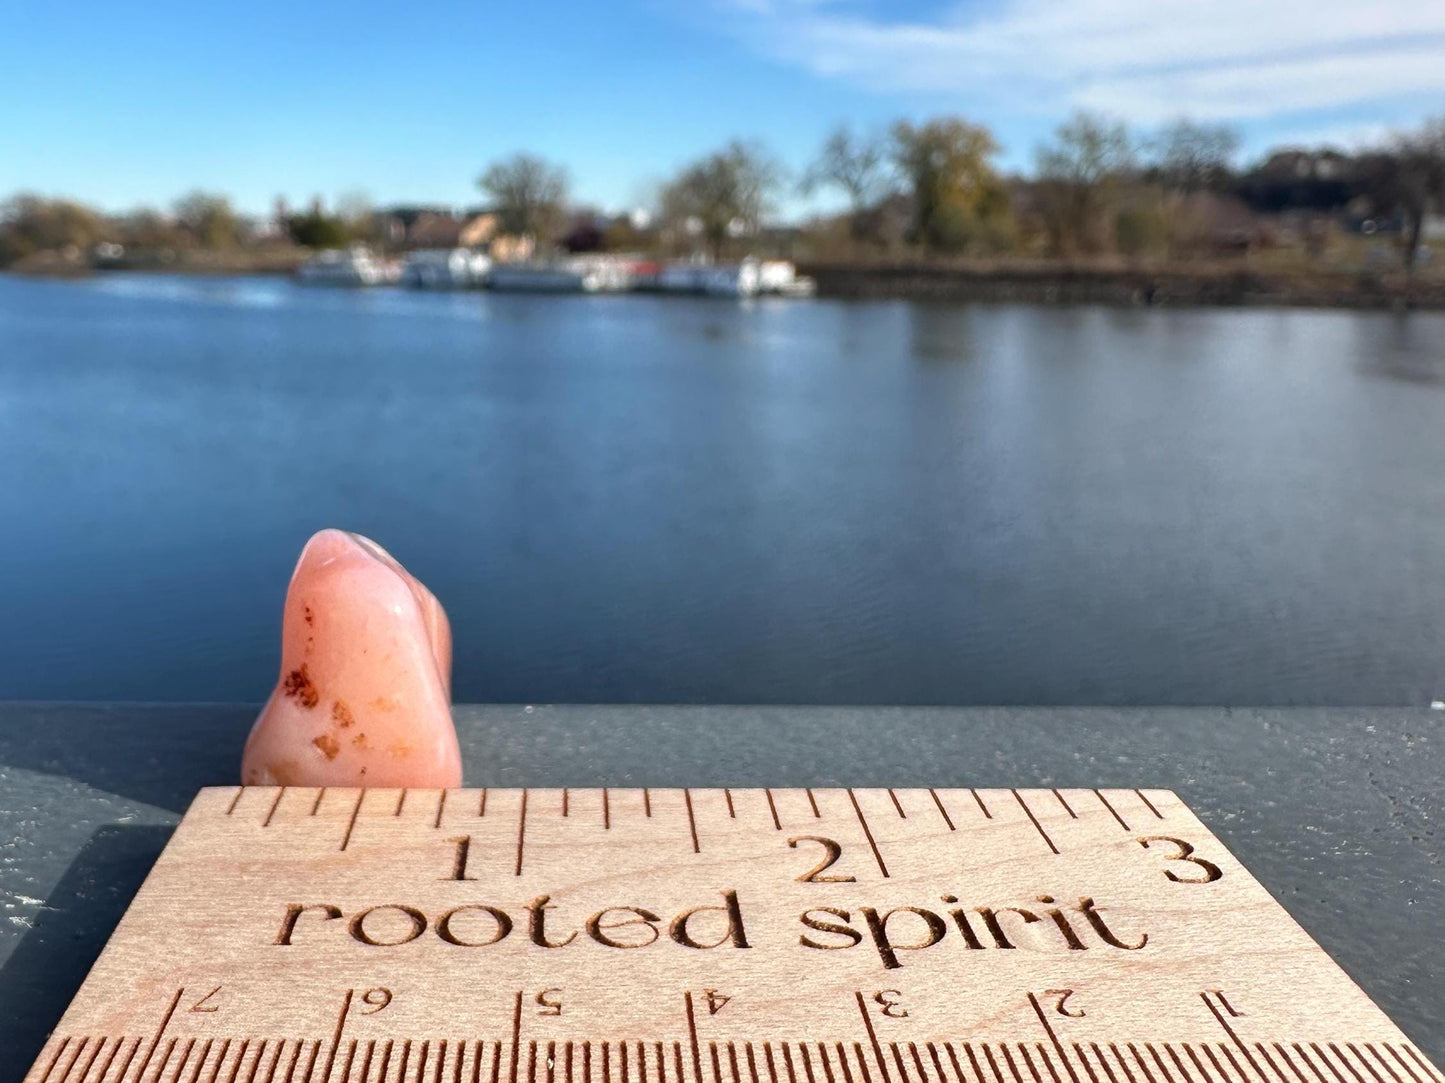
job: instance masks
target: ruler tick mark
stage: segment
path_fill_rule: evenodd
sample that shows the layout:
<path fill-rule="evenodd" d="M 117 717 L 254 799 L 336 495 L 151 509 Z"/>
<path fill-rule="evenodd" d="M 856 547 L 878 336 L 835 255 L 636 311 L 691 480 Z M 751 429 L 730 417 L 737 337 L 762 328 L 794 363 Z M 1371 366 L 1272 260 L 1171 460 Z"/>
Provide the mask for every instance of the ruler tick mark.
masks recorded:
<path fill-rule="evenodd" d="M 982 798 L 976 789 L 970 789 L 970 792 L 974 798 L 980 810 L 987 819 L 993 819 L 992 815 Z"/>
<path fill-rule="evenodd" d="M 1169 1071 L 1167 1066 L 1152 1043 L 1146 1042 L 1145 1047 L 1159 1068 L 1161 1074 L 1168 1083 L 1174 1083 L 1172 1075 Z"/>
<path fill-rule="evenodd" d="M 728 810 L 729 817 L 735 819 L 736 815 L 733 799 L 730 788 L 724 788 L 725 799 Z"/>
<path fill-rule="evenodd" d="M 145 1056 L 142 1061 L 136 1075 L 136 1080 L 139 1081 L 144 1075 L 146 1069 L 153 1057 L 177 1007 L 184 990 L 183 988 L 178 988 L 163 1017 Z"/>
<path fill-rule="evenodd" d="M 69 1062 L 61 1072 L 58 1083 L 65 1083 L 69 1078 L 84 1052 L 90 1040 L 90 1036 L 83 1036 L 74 1048 L 72 1056 Z"/>
<path fill-rule="evenodd" d="M 1078 1077 L 1070 1063 L 1063 1046 L 1053 1028 L 1049 1022 L 1035 994 L 1029 992 L 1028 999 L 1045 1032 L 1064 1065 L 1072 1083 L 1079 1083 Z"/>
<path fill-rule="evenodd" d="M 1326 1078 L 1315 1063 L 1299 1042 L 1294 1042 L 1292 1045 L 1297 1055 L 1323 1083 L 1327 1083 Z M 1315 1053 L 1335 1077 L 1338 1083 L 1344 1083 L 1344 1079 L 1337 1070 L 1320 1052 L 1317 1044 L 1312 1043 Z"/>
<path fill-rule="evenodd" d="M 1003 1076 L 999 1068 L 991 1050 L 987 1043 L 982 1043 L 982 1049 L 983 1053 L 998 1083 L 1003 1083 Z M 969 1048 L 966 1042 L 964 1047 Z"/>
<path fill-rule="evenodd" d="M 1134 1043 L 1125 1043 L 1148 1083 L 1157 1083 L 1147 1063 L 1139 1052 Z"/>
<path fill-rule="evenodd" d="M 603 822 L 604 829 L 610 829 L 610 797 L 608 788 L 603 788 L 602 793 L 602 800 Z"/>
<path fill-rule="evenodd" d="M 309 815 L 313 817 L 317 815 L 321 804 L 326 792 L 326 787 L 319 788 L 311 809 Z"/>
<path fill-rule="evenodd" d="M 1186 1083 L 1194 1083 L 1193 1079 L 1184 1063 L 1169 1042 L 1164 1042 L 1163 1047 L 1178 1070 L 1180 1074 L 1186 1081 Z M 1206 1083 L 1209 1077 L 1205 1076 Z"/>
<path fill-rule="evenodd" d="M 285 1083 L 292 1083 L 296 1067 L 299 1061 L 301 1053 L 304 1047 L 304 1042 L 298 1038 L 295 1043 L 291 1059 L 288 1064 L 285 1080 Z"/>
<path fill-rule="evenodd" d="M 349 1043 L 347 1055 L 341 1078 L 344 1083 L 350 1080 L 352 1067 L 358 1046 L 357 1039 L 352 1039 Z M 330 1077 L 330 1068 L 329 1065 L 326 1074 L 323 1076 L 322 1083 L 329 1083 Z"/>
<path fill-rule="evenodd" d="M 1052 792 L 1060 804 L 1072 819 L 1078 819 L 1078 815 L 1071 807 L 1061 792 L 1058 788 L 1053 788 Z"/>
<path fill-rule="evenodd" d="M 1404 1057 L 1400 1056 L 1399 1050 L 1396 1050 L 1393 1045 L 1386 1044 L 1386 1050 L 1390 1050 L 1390 1056 L 1394 1057 L 1410 1074 L 1410 1079 L 1418 1080 L 1420 1078 L 1412 1071 L 1410 1071 L 1410 1067 Z M 1435 1080 L 1435 1074 L 1420 1063 L 1420 1070 L 1425 1074 L 1425 1079 L 1431 1080 L 1431 1083 Z M 1418 1057 L 1416 1059 L 1415 1052 L 1407 1044 L 1405 1050 L 1416 1063 L 1419 1063 Z"/>
<path fill-rule="evenodd" d="M 209 1057 L 213 1043 L 213 1039 L 207 1039 L 204 1043 L 190 1078 L 190 1083 L 197 1083 L 201 1071 Z M 87 1072 L 90 1066 L 88 1064 Z"/>
<path fill-rule="evenodd" d="M 518 876 L 522 875 L 523 863 L 528 797 L 528 790 L 524 788 L 521 794 L 516 856 L 514 875 Z"/>
<path fill-rule="evenodd" d="M 279 789 L 262 823 L 262 827 L 269 827 L 279 804 L 286 791 L 286 787 L 282 785 Z"/>
<path fill-rule="evenodd" d="M 861 991 L 855 991 L 856 1002 L 864 1023 L 865 1029 L 882 1076 L 885 1083 L 891 1083 L 891 1079 L 883 1053 Z M 848 793 L 852 796 L 851 788 Z"/>
<path fill-rule="evenodd" d="M 1100 790 L 1095 788 L 1094 792 L 1104 806 L 1125 831 L 1130 831 L 1132 830 L 1128 824 Z"/>
<path fill-rule="evenodd" d="M 486 813 L 487 800 L 489 789 L 484 787 L 481 792 L 479 801 L 478 816 L 485 817 Z"/>
<path fill-rule="evenodd" d="M 569 788 L 563 788 L 561 802 L 561 814 L 564 818 L 569 817 Z"/>
<path fill-rule="evenodd" d="M 518 1060 L 520 1053 L 520 1024 L 523 993 L 519 990 L 515 995 L 512 1023 L 511 1048 L 511 1061 L 509 1071 L 510 1083 L 517 1083 L 518 1075 Z"/>
<path fill-rule="evenodd" d="M 235 795 L 228 806 L 225 813 L 228 817 L 233 814 L 236 808 L 245 792 L 245 787 L 237 787 Z"/>
<path fill-rule="evenodd" d="M 1043 1083 L 1043 1080 L 1029 1055 L 1027 1045 L 1023 1043 L 1018 1043 L 1018 1048 L 1020 1056 L 1033 1079 L 1034 1083 Z M 1007 1045 L 1003 1046 L 1007 1057 Z"/>
<path fill-rule="evenodd" d="M 1388 1062 L 1381 1056 L 1372 1043 L 1367 1042 L 1364 1047 L 1369 1050 L 1381 1064 L 1396 1083 L 1402 1083 L 1397 1073 L 1391 1067 Z"/>
<path fill-rule="evenodd" d="M 1207 1043 L 1202 1043 L 1201 1049 L 1221 1078 L 1226 1083 L 1230 1083 L 1231 1078 L 1229 1072 L 1220 1062 L 1218 1058 Z"/>
<path fill-rule="evenodd" d="M 1073 1045 L 1077 1058 L 1084 1067 L 1089 1076 L 1092 1083 L 1100 1083 L 1097 1075 L 1090 1063 L 1080 1043 L 1075 1042 Z M 1097 1045 L 1093 1046 L 1095 1056 L 1099 1061 L 1109 1079 L 1109 1083 L 1118 1083 L 1108 1065 L 1106 1060 L 1100 1055 Z"/>
<path fill-rule="evenodd" d="M 1264 1073 L 1247 1048 L 1206 993 L 1200 993 L 1201 998 L 1217 1021 L 1237 1047 L 1246 1060 L 1260 1077 L 1268 1081 L 1268 1076 Z"/>
<path fill-rule="evenodd" d="M 250 1043 L 250 1038 L 240 1040 L 235 1060 L 232 1066 L 230 1074 L 226 1083 L 235 1083 Z M 124 1078 L 124 1070 L 122 1070 L 118 1080 Z"/>
<path fill-rule="evenodd" d="M 1424 1060 L 1411 1044 L 1407 1043 L 1404 1047 L 1406 1052 L 1420 1067 L 1428 1079 L 1435 1083 L 1440 1083 L 1440 1077 Z"/>
<path fill-rule="evenodd" d="M 813 816 L 816 818 L 821 818 L 821 813 L 814 794 L 812 788 L 806 788 L 805 790 Z"/>
<path fill-rule="evenodd" d="M 1135 788 L 1134 791 L 1141 801 L 1157 819 L 1165 819 L 1164 814 L 1153 804 L 1145 793 L 1140 788 Z"/>
<path fill-rule="evenodd" d="M 393 815 L 397 817 L 401 815 L 408 792 L 404 787 L 400 792 Z"/>
<path fill-rule="evenodd" d="M 644 811 L 647 818 L 651 818 L 652 814 L 652 809 L 650 795 L 650 789 L 644 787 L 643 792 Z"/>
<path fill-rule="evenodd" d="M 1275 1041 L 1274 1046 L 1279 1056 L 1304 1083 L 1311 1083 L 1309 1077 L 1300 1071 L 1294 1060 L 1281 1043 Z M 1296 1043 L 1296 1056 L 1309 1067 L 1321 1083 L 1327 1083 L 1322 1074 L 1306 1059 Z"/>
<path fill-rule="evenodd" d="M 693 850 L 694 853 L 700 853 L 700 847 L 690 789 L 683 790 Z"/>
<path fill-rule="evenodd" d="M 684 1002 L 694 1076 L 694 1083 L 703 1083 L 702 1078 L 700 1051 L 698 1040 L 693 999 L 691 991 L 684 991 Z"/>
<path fill-rule="evenodd" d="M 900 818 L 907 819 L 906 814 L 894 789 L 890 787 L 887 791 L 892 802 Z"/>
<path fill-rule="evenodd" d="M 889 878 L 889 872 L 859 803 L 853 788 L 848 788 L 847 792 L 861 826 L 883 877 Z M 871 1032 L 872 1027 L 871 1020 L 868 1025 Z M 886 1068 L 884 1074 L 887 1081 Z"/>
<path fill-rule="evenodd" d="M 104 1081 L 117 1055 L 125 1043 L 125 1036 L 120 1036 L 116 1040 L 97 1077 L 97 1081 Z M 217 1062 L 217 1072 L 221 1063 L 224 1058 L 225 1052 L 224 1046 L 221 1055 Z M 216 1071 L 212 1072 L 212 1083 L 215 1083 Z"/>
<path fill-rule="evenodd" d="M 48 1083 L 51 1075 L 56 1065 L 72 1040 L 70 1036 L 65 1036 L 60 1042 L 55 1054 L 40 1079 L 40 1083 Z"/>
<path fill-rule="evenodd" d="M 999 1043 L 999 1049 L 1013 1076 L 1016 1083 L 1024 1083 L 1023 1078 L 1008 1048 L 1007 1044 L 1003 1043 Z M 986 1055 L 988 1051 L 987 1044 L 984 1046 Z"/>
<path fill-rule="evenodd" d="M 351 1005 L 354 994 L 353 990 L 348 989 L 344 996 L 341 1008 L 333 1034 L 331 1048 L 327 1058 L 323 1076 L 323 1083 L 329 1081 L 335 1058 L 340 1045 L 345 1024 Z"/>
<path fill-rule="evenodd" d="M 808 1083 L 816 1083 L 816 1081 L 809 1053 L 806 1044 L 799 1042 L 799 1049 Z"/>
<path fill-rule="evenodd" d="M 764 790 L 771 817 L 776 830 L 781 830 L 781 824 L 776 805 L 771 789 L 769 788 Z"/>
<path fill-rule="evenodd" d="M 1283 1083 L 1291 1083 L 1288 1076 L 1285 1075 L 1275 1063 L 1268 1051 L 1262 1043 L 1256 1042 L 1254 1047 L 1274 1073 L 1278 1076 Z"/>
<path fill-rule="evenodd" d="M 366 792 L 365 787 L 359 791 L 356 802 L 351 813 L 343 838 L 340 845 L 340 850 L 345 851 L 348 847 L 351 836 Z"/>
<path fill-rule="evenodd" d="M 957 1057 L 953 1044 L 949 1042 L 944 1042 L 944 1049 L 954 1070 L 959 1083 L 967 1083 L 967 1078 Z M 973 1067 L 976 1083 L 983 1083 L 983 1078 L 976 1061 L 970 1048 L 965 1043 L 965 1051 Z"/>
<path fill-rule="evenodd" d="M 320 1050 L 321 1044 L 319 1041 L 313 1040 L 302 1083 L 310 1083 L 314 1069 Z"/>
<path fill-rule="evenodd" d="M 954 823 L 935 789 L 930 788 L 929 792 L 945 823 L 950 831 L 956 830 Z"/>
<path fill-rule="evenodd" d="M 1017 789 L 1010 790 L 1020 806 L 1025 812 L 1029 820 L 1054 854 L 1058 855 L 1060 851 L 1049 836 L 1044 830 L 1033 812 Z"/>
<path fill-rule="evenodd" d="M 925 1044 L 929 1054 L 940 1083 L 948 1083 L 947 1076 L 940 1059 L 935 1045 L 931 1040 Z M 828 1083 L 832 1083 L 831 1075 Z M 962 1083 L 961 1078 L 959 1083 Z"/>
<path fill-rule="evenodd" d="M 445 789 L 441 789 L 439 796 L 438 803 L 433 825 L 433 829 L 440 829 L 446 802 L 449 790 Z"/>

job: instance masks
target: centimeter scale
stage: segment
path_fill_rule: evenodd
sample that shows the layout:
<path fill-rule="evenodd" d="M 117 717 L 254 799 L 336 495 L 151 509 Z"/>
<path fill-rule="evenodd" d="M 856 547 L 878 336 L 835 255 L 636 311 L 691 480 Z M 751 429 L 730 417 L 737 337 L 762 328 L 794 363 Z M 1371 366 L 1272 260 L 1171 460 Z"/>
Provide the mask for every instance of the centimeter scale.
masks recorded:
<path fill-rule="evenodd" d="M 1151 790 L 377 790 L 228 787 L 201 791 L 26 1079 L 30 1083 L 1445 1083 L 1437 1071 L 1171 792 Z"/>

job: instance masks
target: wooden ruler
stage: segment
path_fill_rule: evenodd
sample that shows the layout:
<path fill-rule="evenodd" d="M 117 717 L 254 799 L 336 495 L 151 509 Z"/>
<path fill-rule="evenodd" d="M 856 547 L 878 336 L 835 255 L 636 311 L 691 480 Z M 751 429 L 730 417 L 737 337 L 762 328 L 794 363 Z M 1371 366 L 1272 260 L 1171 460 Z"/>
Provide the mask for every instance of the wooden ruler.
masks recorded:
<path fill-rule="evenodd" d="M 1442 1077 L 1171 792 L 1148 790 L 377 790 L 234 788 L 201 791 L 27 1078 L 30 1083 L 1442 1083 Z"/>

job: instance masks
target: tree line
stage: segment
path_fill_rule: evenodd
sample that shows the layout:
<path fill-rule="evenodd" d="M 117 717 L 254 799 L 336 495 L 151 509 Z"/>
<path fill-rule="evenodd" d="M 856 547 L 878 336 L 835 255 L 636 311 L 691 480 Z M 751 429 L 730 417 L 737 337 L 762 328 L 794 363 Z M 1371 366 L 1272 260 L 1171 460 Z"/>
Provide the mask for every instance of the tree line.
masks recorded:
<path fill-rule="evenodd" d="M 686 164 L 657 191 L 646 218 L 610 218 L 573 204 L 567 170 L 534 154 L 520 153 L 491 163 L 477 183 L 506 233 L 576 250 L 595 248 L 724 254 L 756 248 L 783 231 L 812 249 L 862 257 L 891 252 L 939 257 L 1020 254 L 1067 258 L 1112 254 L 1177 258 L 1247 249 L 1281 221 L 1289 221 L 1308 247 L 1320 244 L 1330 223 L 1348 221 L 1391 236 L 1407 269 L 1418 263 L 1426 218 L 1445 209 L 1445 116 L 1351 154 L 1325 147 L 1277 149 L 1243 169 L 1236 164 L 1240 139 L 1233 127 L 1182 119 L 1142 136 L 1111 118 L 1083 112 L 1065 121 L 1036 149 L 1031 172 L 1008 175 L 997 165 L 1001 147 L 988 127 L 954 115 L 899 123 L 869 134 L 842 125 L 828 135 L 810 165 L 796 177 L 761 143 L 737 140 Z M 142 248 L 225 250 L 257 241 L 225 197 L 196 192 L 177 203 L 168 216 L 149 210 L 111 218 L 69 201 L 19 195 L 0 207 L 0 266 L 37 251 L 109 242 Z M 359 240 L 379 241 L 376 213 L 356 202 L 328 215 L 317 202 L 306 213 L 274 215 L 281 239 L 314 249 Z M 794 231 L 771 226 L 784 196 L 795 191 L 803 196 L 832 193 L 845 208 L 841 214 L 816 216 Z"/>

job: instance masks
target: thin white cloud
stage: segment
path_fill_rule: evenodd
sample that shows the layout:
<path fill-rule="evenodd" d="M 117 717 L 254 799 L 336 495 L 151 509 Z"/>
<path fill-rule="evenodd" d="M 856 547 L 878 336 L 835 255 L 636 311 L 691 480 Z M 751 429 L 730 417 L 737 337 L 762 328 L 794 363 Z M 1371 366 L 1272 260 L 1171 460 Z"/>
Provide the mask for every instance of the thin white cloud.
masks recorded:
<path fill-rule="evenodd" d="M 1073 108 L 1096 108 L 1145 123 L 1184 113 L 1203 118 L 1240 119 L 1346 106 L 1416 95 L 1445 94 L 1445 4 L 1434 0 L 1023 0 L 1002 0 L 984 12 L 956 7 L 931 20 L 890 21 L 849 2 L 821 4 L 813 0 L 733 0 L 730 13 L 737 29 L 763 53 L 817 74 L 884 91 L 927 91 L 971 96 L 986 103 L 1050 113 Z"/>

